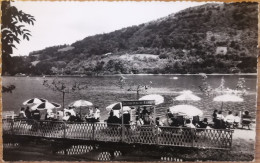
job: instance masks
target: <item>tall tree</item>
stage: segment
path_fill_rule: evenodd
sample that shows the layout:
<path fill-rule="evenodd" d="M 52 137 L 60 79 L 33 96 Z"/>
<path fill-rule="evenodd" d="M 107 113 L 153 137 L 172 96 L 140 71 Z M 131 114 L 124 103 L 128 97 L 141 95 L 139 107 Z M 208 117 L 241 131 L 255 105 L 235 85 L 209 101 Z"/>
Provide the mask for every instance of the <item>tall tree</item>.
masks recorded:
<path fill-rule="evenodd" d="M 30 35 L 31 37 L 30 30 L 26 29 L 25 25 L 34 25 L 35 18 L 32 15 L 24 13 L 23 11 L 19 10 L 14 6 L 11 6 L 11 2 L 10 0 L 8 1 L 2 1 L 1 9 L 2 11 L 2 22 L 1 26 L 2 38 L 1 37 L 2 45 L 2 73 L 4 73 L 13 66 L 14 66 L 12 62 L 11 54 L 13 54 L 13 48 L 16 48 L 15 43 L 19 44 L 21 40 L 20 37 L 21 37 L 25 40 L 29 40 Z"/>

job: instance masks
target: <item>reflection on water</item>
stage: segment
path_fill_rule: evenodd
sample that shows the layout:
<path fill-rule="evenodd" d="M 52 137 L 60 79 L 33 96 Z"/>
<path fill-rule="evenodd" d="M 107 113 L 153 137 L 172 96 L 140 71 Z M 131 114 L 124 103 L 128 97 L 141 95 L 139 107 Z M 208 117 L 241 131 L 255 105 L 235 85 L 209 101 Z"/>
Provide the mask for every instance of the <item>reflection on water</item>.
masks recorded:
<path fill-rule="evenodd" d="M 56 154 L 63 155 L 81 155 L 89 152 L 93 150 L 94 149 L 92 145 L 72 145 L 71 147 L 67 149 L 63 149 L 55 152 Z"/>
<path fill-rule="evenodd" d="M 96 160 L 101 161 L 109 161 L 114 159 L 117 157 L 122 156 L 122 152 L 118 150 L 111 150 L 107 151 L 106 149 L 99 148 L 99 146 L 87 145 L 73 145 L 70 147 L 57 150 L 59 151 L 54 151 L 54 154 L 59 155 L 75 156 L 76 155 L 83 155 L 88 153 L 91 152 L 92 156 L 89 157 L 94 157 Z"/>
<path fill-rule="evenodd" d="M 14 153 L 16 154 L 20 152 L 18 160 L 30 160 L 30 157 L 34 158 L 38 157 L 37 153 L 43 154 L 44 159 L 38 158 L 33 161 L 43 161 L 45 160 L 54 161 L 61 156 L 66 162 L 66 159 L 71 158 L 78 160 L 82 160 L 105 161 L 152 161 L 175 162 L 181 162 L 185 161 L 177 153 L 170 150 L 165 154 L 165 150 L 157 150 L 156 154 L 152 148 L 150 147 L 138 149 L 131 147 L 120 147 L 115 145 L 114 148 L 118 149 L 106 148 L 109 146 L 103 146 L 99 144 L 86 144 L 66 145 L 66 143 L 63 144 L 55 142 L 50 143 L 34 142 L 26 142 L 28 143 L 20 142 L 3 142 L 4 152 L 4 158 L 12 158 L 4 161 L 16 161 L 11 159 L 18 159 L 13 157 Z"/>

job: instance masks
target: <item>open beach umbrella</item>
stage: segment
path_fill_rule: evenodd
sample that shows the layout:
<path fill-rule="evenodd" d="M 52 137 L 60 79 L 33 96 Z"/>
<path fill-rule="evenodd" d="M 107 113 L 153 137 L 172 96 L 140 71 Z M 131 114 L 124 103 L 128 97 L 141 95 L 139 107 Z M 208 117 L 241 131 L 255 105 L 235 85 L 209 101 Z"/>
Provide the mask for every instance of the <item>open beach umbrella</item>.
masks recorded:
<path fill-rule="evenodd" d="M 203 112 L 201 110 L 194 106 L 190 105 L 175 105 L 177 106 L 173 106 L 169 108 L 169 109 L 172 114 L 176 114 L 190 117 L 197 116 L 202 116 L 203 114 Z"/>
<path fill-rule="evenodd" d="M 79 108 L 80 110 L 80 119 L 82 116 L 82 107 L 89 107 L 93 106 L 93 103 L 90 102 L 85 100 L 78 100 L 76 101 L 75 101 L 69 104 L 68 106 L 71 107 Z"/>
<path fill-rule="evenodd" d="M 226 94 L 224 95 L 216 96 L 213 100 L 213 101 L 222 102 L 221 109 L 222 111 L 223 106 L 223 102 L 243 102 L 244 101 L 241 97 L 234 95 L 230 94 Z"/>
<path fill-rule="evenodd" d="M 68 106 L 71 107 L 76 107 L 77 108 L 82 107 L 86 107 L 93 106 L 93 103 L 90 102 L 85 100 L 78 100 L 76 101 L 75 101 L 69 104 Z"/>
<path fill-rule="evenodd" d="M 197 101 L 201 100 L 201 98 L 193 94 L 192 91 L 184 91 L 180 93 L 182 93 L 182 94 L 176 97 L 175 100 L 182 101 Z"/>
<path fill-rule="evenodd" d="M 123 110 L 122 107 L 122 106 L 121 102 L 116 102 L 118 103 L 114 103 L 106 107 L 106 110 L 109 111 L 113 110 L 114 115 L 118 117 L 119 117 L 119 112 L 122 111 L 127 111 L 131 110 L 131 108 L 127 106 L 123 106 Z"/>
<path fill-rule="evenodd" d="M 154 100 L 155 101 L 155 105 L 158 105 L 164 102 L 164 97 L 160 95 L 156 94 L 149 94 L 151 95 L 147 95 L 140 98 L 139 100 Z"/>
<path fill-rule="evenodd" d="M 39 104 L 43 102 L 47 102 L 48 100 L 41 98 L 33 98 L 28 100 L 27 99 L 24 103 L 23 101 L 23 105 L 30 105 Z"/>
<path fill-rule="evenodd" d="M 48 110 L 60 108 L 61 106 L 62 105 L 52 102 L 45 101 L 47 102 L 43 102 L 39 104 L 37 104 L 31 107 L 32 110 L 36 110 L 36 109 L 40 110 L 44 110 L 44 109 Z"/>
<path fill-rule="evenodd" d="M 115 110 L 121 110 L 122 108 L 121 102 L 116 102 L 118 103 L 114 103 L 106 107 L 107 112 L 108 111 Z M 131 108 L 127 106 L 123 106 L 123 111 L 127 111 L 132 109 Z"/>
<path fill-rule="evenodd" d="M 213 101 L 226 102 L 243 102 L 243 99 L 238 96 L 229 94 L 225 94 L 225 95 L 216 96 L 213 100 Z"/>

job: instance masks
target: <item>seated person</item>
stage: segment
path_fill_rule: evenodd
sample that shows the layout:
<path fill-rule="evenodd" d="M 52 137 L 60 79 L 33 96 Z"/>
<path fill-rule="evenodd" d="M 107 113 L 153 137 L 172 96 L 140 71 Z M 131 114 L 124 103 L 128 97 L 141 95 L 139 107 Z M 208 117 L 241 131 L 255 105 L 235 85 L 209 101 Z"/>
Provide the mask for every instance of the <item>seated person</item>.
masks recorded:
<path fill-rule="evenodd" d="M 173 114 L 171 113 L 169 109 L 167 109 L 167 116 L 169 119 L 173 118 Z"/>
<path fill-rule="evenodd" d="M 33 118 L 31 116 L 31 112 L 29 107 L 27 107 L 25 111 L 25 114 L 28 119 L 29 119 Z"/>
<path fill-rule="evenodd" d="M 184 127 L 191 128 L 197 128 L 192 124 L 190 119 L 187 119 L 186 121 L 186 125 L 185 123 Z"/>
<path fill-rule="evenodd" d="M 37 120 L 37 121 L 40 120 L 41 115 L 39 110 L 37 109 L 31 112 L 32 119 Z"/>
<path fill-rule="evenodd" d="M 192 122 L 194 126 L 195 124 L 195 126 L 198 125 L 199 121 L 200 122 L 199 116 L 193 116 Z"/>
<path fill-rule="evenodd" d="M 177 127 L 181 126 L 180 125 L 179 122 L 177 118 L 177 116 L 173 116 L 171 119 L 171 122 L 170 126 Z"/>
<path fill-rule="evenodd" d="M 218 129 L 224 129 L 225 128 L 224 117 L 222 114 L 222 111 L 219 111 L 216 118 L 215 123 L 215 128 Z"/>
<path fill-rule="evenodd" d="M 98 107 L 95 107 L 95 111 L 93 117 L 94 115 L 95 122 L 99 122 L 100 120 L 100 111 Z"/>
<path fill-rule="evenodd" d="M 145 114 L 143 117 L 144 126 L 145 125 L 150 125 L 151 122 L 150 117 L 148 114 Z"/>
<path fill-rule="evenodd" d="M 238 113 L 236 113 L 234 117 L 234 122 L 233 126 L 234 128 L 238 128 L 240 122 L 240 118 Z"/>
<path fill-rule="evenodd" d="M 214 124 L 216 122 L 218 110 L 214 110 L 212 117 Z"/>
<path fill-rule="evenodd" d="M 65 112 L 65 116 L 61 119 L 63 120 L 66 121 L 70 121 L 69 120 L 71 116 L 71 113 L 69 112 Z"/>
<path fill-rule="evenodd" d="M 140 126 L 144 125 L 144 123 L 142 119 L 141 118 L 137 119 L 136 123 L 138 125 L 136 126 Z"/>
<path fill-rule="evenodd" d="M 251 124 L 251 118 L 253 117 L 250 116 L 248 111 L 245 111 L 243 116 L 242 117 L 242 129 L 244 125 L 245 126 L 248 126 L 248 129 L 250 129 L 249 125 Z"/>
<path fill-rule="evenodd" d="M 64 112 L 71 112 L 69 113 L 73 116 L 76 116 L 76 114 L 73 108 L 71 107 L 68 108 L 70 109 L 66 109 L 65 107 Z"/>
<path fill-rule="evenodd" d="M 54 114 L 53 112 L 48 112 L 48 110 L 45 118 L 47 120 L 54 120 L 55 115 Z"/>
<path fill-rule="evenodd" d="M 77 112 L 75 118 L 74 116 L 74 121 L 77 122 L 82 122 L 84 121 L 80 118 L 80 114 L 78 113 Z"/>
<path fill-rule="evenodd" d="M 144 121 L 144 116 L 148 116 L 147 115 L 149 116 L 149 113 L 147 109 L 145 108 L 147 107 L 144 107 L 142 113 L 141 112 L 141 117 Z"/>
<path fill-rule="evenodd" d="M 206 118 L 204 118 L 203 121 L 199 121 L 198 126 L 200 128 L 207 128 L 208 124 L 208 119 Z"/>
<path fill-rule="evenodd" d="M 163 126 L 163 123 L 161 122 L 159 117 L 156 117 L 156 125 L 159 126 Z"/>
<path fill-rule="evenodd" d="M 182 116 L 177 116 L 178 126 L 184 126 L 184 117 Z"/>
<path fill-rule="evenodd" d="M 89 108 L 89 114 L 86 115 L 85 118 L 87 122 L 95 122 L 94 113 L 94 112 L 93 108 Z"/>
<path fill-rule="evenodd" d="M 118 117 L 114 115 L 113 110 L 112 111 L 111 109 L 110 114 L 107 120 L 107 123 L 112 124 L 119 124 L 121 121 Z"/>
<path fill-rule="evenodd" d="M 23 119 L 26 118 L 25 110 L 26 109 L 22 107 L 19 113 L 19 118 Z"/>
<path fill-rule="evenodd" d="M 232 111 L 229 111 L 227 116 L 226 116 L 224 120 L 226 123 L 226 127 L 230 128 L 233 124 L 234 122 L 234 117 L 232 113 Z"/>
<path fill-rule="evenodd" d="M 63 116 L 63 111 L 57 111 L 57 120 L 60 120 L 58 121 L 62 120 Z"/>
<path fill-rule="evenodd" d="M 129 125 L 130 123 L 130 115 L 129 111 L 125 111 L 123 114 L 123 124 Z"/>

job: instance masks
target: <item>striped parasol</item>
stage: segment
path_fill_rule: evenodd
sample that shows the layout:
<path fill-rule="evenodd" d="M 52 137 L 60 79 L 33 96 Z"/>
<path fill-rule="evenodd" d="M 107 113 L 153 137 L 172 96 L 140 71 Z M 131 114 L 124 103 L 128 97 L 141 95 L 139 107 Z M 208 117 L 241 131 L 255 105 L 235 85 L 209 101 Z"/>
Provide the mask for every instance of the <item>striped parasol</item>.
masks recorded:
<path fill-rule="evenodd" d="M 48 102 L 43 102 L 39 104 L 37 104 L 31 107 L 31 110 L 42 110 L 46 109 L 47 110 L 59 108 L 61 107 L 61 105 L 53 102 L 50 102 L 46 101 Z"/>
<path fill-rule="evenodd" d="M 39 104 L 43 102 L 47 102 L 48 100 L 41 98 L 33 98 L 28 100 L 27 99 L 24 103 L 23 101 L 23 105 L 28 105 L 31 106 L 29 105 Z"/>

